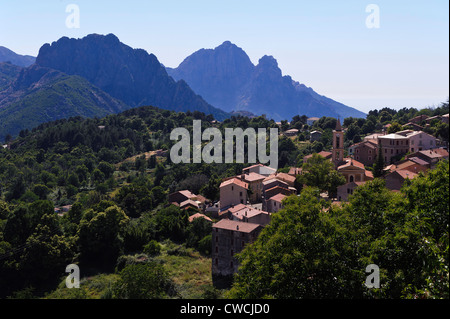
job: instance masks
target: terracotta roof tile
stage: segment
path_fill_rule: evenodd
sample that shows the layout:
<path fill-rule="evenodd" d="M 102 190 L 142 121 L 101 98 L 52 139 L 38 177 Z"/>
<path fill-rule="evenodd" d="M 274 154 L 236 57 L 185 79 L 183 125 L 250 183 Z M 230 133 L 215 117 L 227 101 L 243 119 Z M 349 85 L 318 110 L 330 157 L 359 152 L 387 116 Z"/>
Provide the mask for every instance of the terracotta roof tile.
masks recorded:
<path fill-rule="evenodd" d="M 213 228 L 217 228 L 227 230 L 235 231 L 245 233 L 249 233 L 257 229 L 258 228 L 262 226 L 258 224 L 257 224 L 242 222 L 225 219 L 223 219 L 218 222 L 217 223 L 212 225 Z"/>

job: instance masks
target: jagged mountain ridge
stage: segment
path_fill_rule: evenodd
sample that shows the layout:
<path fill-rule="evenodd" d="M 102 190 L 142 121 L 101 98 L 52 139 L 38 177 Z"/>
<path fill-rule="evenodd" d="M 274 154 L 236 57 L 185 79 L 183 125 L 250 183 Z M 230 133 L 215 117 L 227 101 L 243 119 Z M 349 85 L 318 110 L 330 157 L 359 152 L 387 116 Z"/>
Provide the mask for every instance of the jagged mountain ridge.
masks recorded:
<path fill-rule="evenodd" d="M 230 116 L 227 113 L 209 104 L 198 95 L 183 81 L 176 81 L 168 75 L 165 69 L 154 55 L 140 49 L 134 49 L 120 42 L 118 38 L 112 34 L 105 35 L 92 34 L 80 39 L 71 39 L 64 37 L 51 44 L 45 44 L 40 50 L 35 64 L 59 70 L 67 74 L 81 76 L 113 97 L 122 101 L 132 107 L 151 105 L 170 110 L 179 111 L 200 111 L 206 114 L 212 114 L 217 119 L 222 120 Z"/>
<path fill-rule="evenodd" d="M 245 51 L 229 41 L 225 42 L 214 49 L 202 49 L 189 56 L 176 68 L 167 68 L 168 73 L 176 80 L 185 80 L 193 90 L 200 94 L 210 103 L 229 112 L 240 110 L 248 111 L 257 114 L 264 114 L 276 120 L 290 119 L 296 115 L 342 117 L 365 117 L 364 113 L 328 98 L 320 95 L 310 88 L 293 80 L 290 76 L 283 76 L 275 58 L 267 55 L 261 58 L 255 67 Z"/>

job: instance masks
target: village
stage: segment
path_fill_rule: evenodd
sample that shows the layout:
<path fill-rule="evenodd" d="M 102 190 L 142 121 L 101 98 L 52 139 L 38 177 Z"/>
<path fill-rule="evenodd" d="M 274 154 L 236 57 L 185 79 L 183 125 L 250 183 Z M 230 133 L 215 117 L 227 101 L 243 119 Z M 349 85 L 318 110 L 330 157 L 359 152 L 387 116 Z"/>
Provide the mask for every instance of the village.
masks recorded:
<path fill-rule="evenodd" d="M 292 167 L 285 173 L 261 164 L 256 164 L 243 169 L 241 174 L 225 178 L 220 185 L 220 201 L 212 203 L 202 196 L 194 194 L 187 190 L 178 191 L 169 195 L 169 203 L 192 212 L 189 221 L 202 217 L 212 223 L 212 245 L 211 256 L 213 277 L 226 278 L 237 272 L 239 265 L 236 255 L 247 245 L 255 241 L 263 228 L 270 223 L 271 216 L 283 208 L 283 200 L 290 195 L 298 195 L 302 188 L 297 177 L 303 174 L 302 167 Z M 383 157 L 383 178 L 388 189 L 398 193 L 406 180 L 411 180 L 419 175 L 433 169 L 440 160 L 448 158 L 448 149 L 439 139 L 422 131 L 423 127 L 418 124 L 436 119 L 422 116 L 418 116 L 405 125 L 409 129 L 387 134 L 387 125 L 382 132 L 368 135 L 360 142 L 344 149 L 344 136 L 345 132 L 339 119 L 333 132 L 332 150 L 316 153 L 332 163 L 335 170 L 345 178 L 345 183 L 337 188 L 337 194 L 334 198 L 326 194 L 320 194 L 326 199 L 337 205 L 347 201 L 358 187 L 374 179 L 374 173 L 366 168 L 374 165 L 380 153 Z M 292 137 L 298 135 L 298 130 L 290 129 L 281 134 Z M 448 124 L 448 113 L 438 119 Z M 310 133 L 312 142 L 320 132 L 314 131 Z M 311 125 L 319 118 L 309 118 L 307 123 Z M 306 163 L 314 154 L 304 156 L 303 162 Z"/>

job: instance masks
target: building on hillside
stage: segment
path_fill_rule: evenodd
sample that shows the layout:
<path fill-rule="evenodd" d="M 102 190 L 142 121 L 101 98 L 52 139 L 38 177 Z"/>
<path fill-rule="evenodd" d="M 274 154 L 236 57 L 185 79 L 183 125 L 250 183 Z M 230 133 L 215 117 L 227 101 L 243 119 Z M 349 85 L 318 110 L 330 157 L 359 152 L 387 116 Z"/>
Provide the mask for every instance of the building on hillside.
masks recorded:
<path fill-rule="evenodd" d="M 202 218 L 206 220 L 207 221 L 212 222 L 211 218 L 209 218 L 209 217 L 205 215 L 200 213 L 196 213 L 196 214 L 190 216 L 189 218 L 189 222 L 192 223 L 195 219 L 200 218 Z"/>
<path fill-rule="evenodd" d="M 253 243 L 256 239 L 263 227 L 262 225 L 226 219 L 223 219 L 212 225 L 212 275 L 222 277 L 230 277 L 237 271 L 239 264 L 235 256 L 248 244 Z"/>
<path fill-rule="evenodd" d="M 288 173 L 290 176 L 297 177 L 297 176 L 302 174 L 302 168 L 300 167 L 290 167 L 290 169 Z"/>
<path fill-rule="evenodd" d="M 363 140 L 366 141 L 372 141 L 377 144 L 378 144 L 378 138 L 381 136 L 387 135 L 383 133 L 373 133 L 375 134 L 371 134 L 367 136 L 365 136 Z"/>
<path fill-rule="evenodd" d="M 409 122 L 410 123 L 406 123 L 403 127 L 408 128 L 414 131 L 421 131 L 425 128 L 415 123 Z"/>
<path fill-rule="evenodd" d="M 431 169 L 433 169 L 437 163 L 441 160 L 445 159 L 449 159 L 449 154 L 447 150 L 440 148 L 436 148 L 438 149 L 433 149 L 420 151 L 407 155 L 408 160 L 409 159 L 414 158 L 418 158 L 428 163 L 429 164 Z"/>
<path fill-rule="evenodd" d="M 332 160 L 332 152 L 324 151 L 320 151 L 322 152 L 316 153 L 319 155 L 325 158 L 325 159 Z M 313 154 L 308 155 L 304 156 L 303 161 L 305 164 L 311 157 L 312 159 Z"/>
<path fill-rule="evenodd" d="M 241 175 L 236 176 L 236 178 L 238 178 L 248 184 L 249 190 L 249 199 L 250 203 L 260 203 L 262 200 L 262 191 L 263 187 L 262 183 L 266 176 L 254 172 L 250 172 L 246 171 L 246 173 Z"/>
<path fill-rule="evenodd" d="M 395 170 L 384 177 L 386 184 L 386 188 L 390 189 L 391 190 L 398 191 L 402 188 L 403 184 L 406 180 L 407 179 L 413 180 L 415 177 L 419 175 L 408 170 Z"/>
<path fill-rule="evenodd" d="M 404 135 L 409 139 L 409 152 L 412 153 L 419 151 L 425 150 L 432 149 L 436 148 L 438 143 L 439 143 L 439 140 L 433 136 L 422 131 L 416 131 L 412 132 L 409 132 Z M 404 134 L 399 134 L 402 135 Z"/>
<path fill-rule="evenodd" d="M 421 115 L 417 116 L 409 120 L 410 123 L 413 123 L 421 125 L 424 122 L 430 117 L 426 115 L 421 114 L 423 115 Z"/>
<path fill-rule="evenodd" d="M 277 212 L 284 207 L 282 203 L 282 200 L 287 197 L 286 195 L 282 193 L 279 193 L 269 198 L 266 205 L 267 207 L 266 209 L 271 213 Z"/>
<path fill-rule="evenodd" d="M 179 204 L 180 209 L 185 210 L 190 209 L 199 210 L 200 208 L 198 202 L 197 202 L 193 200 L 189 199 Z"/>
<path fill-rule="evenodd" d="M 391 164 L 390 171 L 401 170 L 407 170 L 414 173 L 426 172 L 428 169 L 430 165 L 424 161 L 420 160 L 421 159 L 415 158 L 418 160 L 411 160 L 407 159 L 392 165 Z M 418 163 L 418 161 L 423 162 L 425 162 L 425 164 Z"/>
<path fill-rule="evenodd" d="M 448 113 L 444 115 L 443 115 L 441 119 L 442 121 L 443 122 L 447 124 L 449 124 L 449 115 Z"/>
<path fill-rule="evenodd" d="M 384 158 L 384 163 L 387 165 L 392 163 L 400 156 L 408 153 L 410 148 L 409 141 L 408 137 L 399 134 L 390 134 L 378 137 L 378 144 L 380 148 L 381 146 L 382 151 L 382 155 Z"/>
<path fill-rule="evenodd" d="M 318 141 L 320 140 L 322 136 L 322 132 L 318 131 L 314 131 L 310 133 L 310 142 Z"/>
<path fill-rule="evenodd" d="M 357 182 L 361 182 L 366 181 L 373 180 L 373 173 L 365 169 L 364 164 L 351 158 L 346 158 L 344 161 L 345 164 L 341 165 L 336 170 L 343 175 L 346 179 L 346 183 Z"/>
<path fill-rule="evenodd" d="M 244 182 L 238 178 L 232 178 L 221 183 L 220 188 L 220 210 L 223 210 L 231 206 L 241 204 L 247 204 L 248 200 L 248 184 Z"/>
<path fill-rule="evenodd" d="M 288 186 L 289 187 L 295 187 L 295 184 L 296 178 L 286 173 L 277 173 L 275 174 L 270 176 L 265 179 L 264 181 L 270 180 L 274 178 L 281 181 L 285 182 Z"/>
<path fill-rule="evenodd" d="M 367 182 L 363 181 L 361 182 L 350 182 L 340 186 L 337 189 L 337 198 L 339 202 L 346 201 L 348 201 L 348 197 L 353 194 L 354 190 L 358 187 Z"/>
<path fill-rule="evenodd" d="M 268 176 L 276 173 L 276 169 L 261 164 L 257 164 L 243 169 L 242 172 L 244 174 L 248 174 L 252 172 L 265 176 Z"/>
<path fill-rule="evenodd" d="M 197 201 L 197 197 L 198 196 L 192 193 L 188 190 L 182 190 L 180 191 L 179 191 L 169 194 L 168 198 L 168 202 L 173 204 L 174 203 L 179 204 L 176 206 L 178 206 L 183 202 L 189 200 Z"/>
<path fill-rule="evenodd" d="M 299 131 L 298 129 L 291 129 L 284 132 L 285 137 L 286 136 L 289 137 L 293 137 L 298 135 Z"/>
<path fill-rule="evenodd" d="M 339 118 L 337 121 L 335 130 L 333 130 L 333 140 L 332 157 L 332 161 L 336 168 L 344 163 L 344 134 Z"/>
<path fill-rule="evenodd" d="M 229 219 L 242 222 L 258 224 L 264 226 L 270 223 L 270 213 L 247 205 L 243 206 L 245 207 L 241 207 L 234 209 L 230 209 L 230 217 Z"/>
<path fill-rule="evenodd" d="M 349 147 L 349 155 L 354 157 L 353 158 L 367 166 L 372 166 L 375 162 L 376 158 L 378 154 L 378 144 L 373 140 L 366 140 L 359 143 L 354 144 Z"/>

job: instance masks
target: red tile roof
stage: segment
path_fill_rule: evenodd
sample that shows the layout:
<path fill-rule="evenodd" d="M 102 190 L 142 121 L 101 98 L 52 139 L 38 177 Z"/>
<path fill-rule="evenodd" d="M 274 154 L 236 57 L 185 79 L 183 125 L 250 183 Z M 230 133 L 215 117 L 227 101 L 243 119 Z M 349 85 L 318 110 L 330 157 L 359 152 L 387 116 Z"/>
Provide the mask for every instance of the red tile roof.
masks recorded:
<path fill-rule="evenodd" d="M 203 218 L 208 221 L 212 222 L 212 221 L 209 217 L 205 215 L 200 213 L 197 213 L 189 217 L 189 222 L 192 222 L 194 219 L 199 218 Z"/>
<path fill-rule="evenodd" d="M 213 228 L 235 231 L 243 233 L 250 233 L 260 227 L 262 226 L 258 224 L 257 224 L 242 222 L 225 219 L 223 219 L 218 222 L 217 223 L 212 225 Z"/>
<path fill-rule="evenodd" d="M 250 174 L 243 174 L 244 180 L 247 182 L 252 182 L 260 180 L 264 180 L 266 177 L 260 174 L 253 172 L 248 173 Z"/>
<path fill-rule="evenodd" d="M 286 195 L 280 193 L 278 194 L 273 196 L 268 200 L 271 200 L 281 203 L 283 199 L 287 197 Z"/>
<path fill-rule="evenodd" d="M 419 175 L 417 174 L 407 170 L 397 170 L 390 174 L 394 174 L 396 173 L 404 179 L 412 179 Z"/>
<path fill-rule="evenodd" d="M 229 179 L 221 183 L 220 188 L 221 188 L 228 185 L 233 184 L 239 186 L 243 188 L 248 189 L 248 184 L 244 182 L 239 179 L 234 177 L 234 178 Z"/>

